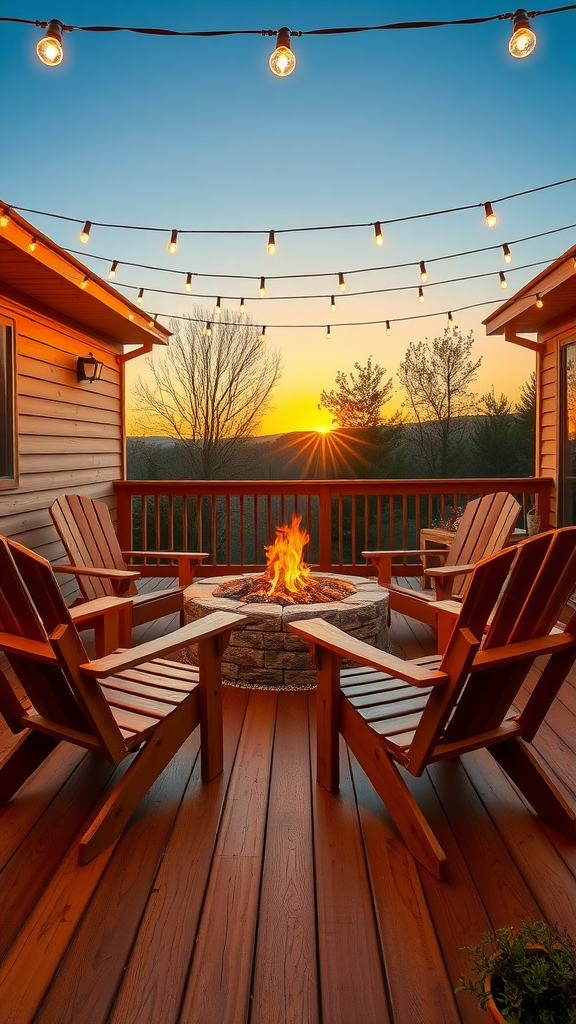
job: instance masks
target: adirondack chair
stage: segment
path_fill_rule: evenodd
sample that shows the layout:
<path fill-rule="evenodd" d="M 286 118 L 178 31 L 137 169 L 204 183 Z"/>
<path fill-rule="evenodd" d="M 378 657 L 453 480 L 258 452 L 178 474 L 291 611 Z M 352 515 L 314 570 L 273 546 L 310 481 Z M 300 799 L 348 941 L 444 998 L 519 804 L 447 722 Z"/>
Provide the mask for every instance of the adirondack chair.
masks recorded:
<path fill-rule="evenodd" d="M 475 499 L 467 504 L 450 548 L 433 550 L 433 555 L 445 558 L 443 567 L 425 569 L 422 561 L 407 565 L 406 557 L 431 555 L 431 550 L 365 551 L 361 554 L 378 567 L 378 584 L 389 589 L 389 608 L 436 627 L 438 614 L 433 602 L 454 598 L 460 600 L 465 592 L 475 564 L 481 559 L 503 548 L 507 543 L 518 519 L 520 505 L 509 492 L 498 492 Z M 417 590 L 392 584 L 391 576 L 414 575 L 425 576 L 433 581 L 433 589 Z"/>
<path fill-rule="evenodd" d="M 231 630 L 247 620 L 242 616 L 218 611 L 155 641 L 93 661 L 87 655 L 47 560 L 0 536 L 0 650 L 5 651 L 15 676 L 33 706 L 28 710 L 4 673 L 0 672 L 0 712 L 13 732 L 22 734 L 0 764 L 0 804 L 9 800 L 62 740 L 98 753 L 116 767 L 129 754 L 140 751 L 117 783 L 80 842 L 79 862 L 87 863 L 119 837 L 142 797 L 199 723 L 201 730 L 201 778 L 210 780 L 222 771 L 222 732 L 220 660 Z M 164 660 L 171 652 L 197 641 L 199 668 Z"/>
<path fill-rule="evenodd" d="M 420 776 L 427 765 L 486 746 L 541 817 L 572 837 L 576 837 L 576 816 L 532 753 L 529 746 L 576 657 L 576 612 L 562 632 L 551 631 L 576 583 L 576 526 L 539 535 L 477 563 L 444 656 L 404 661 L 347 635 L 321 618 L 294 622 L 288 628 L 311 643 L 318 665 L 318 781 L 331 792 L 339 787 L 339 730 L 386 805 L 413 856 L 439 878 L 444 874 L 445 856 L 396 765 L 400 765 L 414 776 Z M 517 714 L 512 704 L 536 657 L 551 654 L 521 714 Z M 363 666 L 339 670 L 341 656 Z"/>
<path fill-rule="evenodd" d="M 140 625 L 153 619 L 176 612 L 180 613 L 180 623 L 183 624 L 183 591 L 192 581 L 195 569 L 208 555 L 202 552 L 121 551 L 107 505 L 82 495 L 61 495 L 51 506 L 50 513 L 70 560 L 70 565 L 53 565 L 54 572 L 76 574 L 84 600 L 88 601 L 105 596 L 130 596 L 132 600 L 131 610 L 119 620 L 122 646 L 131 646 L 131 627 Z M 177 564 L 179 586 L 139 594 L 134 582 L 142 575 L 127 564 L 134 558 L 160 557 Z M 92 628 L 89 623 L 82 628 Z"/>

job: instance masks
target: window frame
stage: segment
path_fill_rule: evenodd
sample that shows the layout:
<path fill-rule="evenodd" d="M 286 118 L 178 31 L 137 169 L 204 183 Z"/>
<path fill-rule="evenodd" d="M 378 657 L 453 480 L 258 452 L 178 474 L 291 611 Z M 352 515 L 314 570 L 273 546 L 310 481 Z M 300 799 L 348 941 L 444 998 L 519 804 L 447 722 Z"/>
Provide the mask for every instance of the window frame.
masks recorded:
<path fill-rule="evenodd" d="M 0 328 L 4 329 L 8 328 L 11 335 L 9 346 L 10 358 L 10 372 L 11 378 L 8 399 L 8 407 L 4 417 L 0 409 L 0 429 L 3 429 L 5 424 L 10 424 L 12 439 L 12 475 L 0 476 L 0 492 L 19 487 L 18 419 L 17 396 L 17 361 L 16 324 L 15 320 L 0 314 Z"/>

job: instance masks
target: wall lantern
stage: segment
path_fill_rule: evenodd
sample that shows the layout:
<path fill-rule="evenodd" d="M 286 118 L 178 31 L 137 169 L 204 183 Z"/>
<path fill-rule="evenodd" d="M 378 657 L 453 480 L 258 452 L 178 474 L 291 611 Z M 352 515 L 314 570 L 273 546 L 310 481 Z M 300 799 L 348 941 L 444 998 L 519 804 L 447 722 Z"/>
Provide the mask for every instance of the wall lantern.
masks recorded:
<path fill-rule="evenodd" d="M 90 351 L 88 358 L 79 357 L 77 361 L 77 379 L 79 383 L 85 381 L 92 383 L 96 380 L 100 379 L 104 363 L 97 361 Z"/>

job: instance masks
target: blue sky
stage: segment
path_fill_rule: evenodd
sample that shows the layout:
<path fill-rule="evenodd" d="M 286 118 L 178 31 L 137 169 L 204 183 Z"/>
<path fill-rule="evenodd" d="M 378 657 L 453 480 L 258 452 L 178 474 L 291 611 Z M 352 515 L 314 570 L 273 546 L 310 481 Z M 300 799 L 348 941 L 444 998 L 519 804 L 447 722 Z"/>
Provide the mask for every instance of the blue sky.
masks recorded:
<path fill-rule="evenodd" d="M 64 35 L 65 60 L 57 69 L 42 67 L 34 51 L 40 31 L 30 26 L 1 24 L 0 109 L 4 141 L 0 196 L 11 204 L 96 220 L 175 227 L 263 229 L 384 219 L 486 200 L 576 175 L 576 134 L 571 119 L 576 11 L 534 20 L 539 45 L 529 59 L 516 61 L 507 52 L 510 21 L 483 26 L 293 39 L 298 67 L 289 79 L 275 79 L 266 65 L 275 41 L 258 36 L 205 39 L 179 39 L 76 32 Z M 540 269 L 514 271 L 515 265 L 552 260 L 576 240 L 576 230 L 517 246 L 507 268 L 497 252 L 434 265 L 429 281 L 491 271 L 491 278 L 429 288 L 424 306 L 418 305 L 416 268 L 354 276 L 332 315 L 325 299 L 275 300 L 272 295 L 331 293 L 333 280 L 269 283 L 268 300 L 251 299 L 247 310 L 257 323 L 267 323 L 268 343 L 282 349 L 285 375 L 263 429 L 311 428 L 329 419 L 314 409 L 321 389 L 331 387 L 336 373 L 371 355 L 393 374 L 409 341 L 442 333 L 446 311 L 472 302 L 504 299 Z M 502 204 L 496 229 L 487 230 L 480 210 L 388 226 L 383 247 L 375 248 L 371 229 L 279 236 L 276 256 L 267 256 L 264 236 L 181 238 L 177 255 L 168 256 L 164 235 L 95 229 L 84 257 L 91 267 L 104 273 L 108 266 L 89 259 L 91 254 L 207 273 L 274 274 L 336 271 L 423 259 L 497 243 L 576 222 L 576 183 Z M 54 16 L 70 24 L 148 25 L 181 29 L 278 28 L 285 24 L 295 31 L 331 26 L 497 14 L 506 8 L 495 3 L 290 3 L 195 5 L 180 3 L 83 3 L 10 0 L 0 5 L 1 15 L 44 20 Z M 493 306 L 456 316 L 463 331 L 474 329 L 477 355 L 485 356 L 478 391 L 494 386 L 514 398 L 533 365 L 532 354 L 485 337 L 481 321 Z M 194 302 L 181 292 L 182 278 L 123 268 L 116 281 L 140 287 L 175 288 L 176 296 L 145 295 L 145 307 L 156 313 L 187 313 Z M 437 310 L 441 317 L 395 325 L 389 339 L 380 327 L 337 328 L 338 322 L 400 317 Z M 28 216 L 63 246 L 79 249 L 76 225 Z M 195 279 L 195 292 L 250 296 L 250 285 Z M 411 291 L 354 298 L 352 291 L 415 284 Z M 322 324 L 322 330 L 274 329 L 274 324 Z M 497 285 L 501 268 L 510 281 L 506 294 Z M 331 341 L 326 341 L 324 324 L 333 324 Z"/>

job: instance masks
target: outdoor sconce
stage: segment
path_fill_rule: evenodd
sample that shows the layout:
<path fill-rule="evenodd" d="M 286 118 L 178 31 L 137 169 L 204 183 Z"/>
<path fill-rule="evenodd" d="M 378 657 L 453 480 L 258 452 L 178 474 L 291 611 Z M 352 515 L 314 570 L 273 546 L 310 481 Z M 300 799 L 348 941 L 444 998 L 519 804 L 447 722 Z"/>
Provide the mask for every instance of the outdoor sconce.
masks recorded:
<path fill-rule="evenodd" d="M 97 361 L 90 351 L 88 358 L 79 357 L 77 361 L 77 379 L 79 383 L 85 381 L 92 383 L 96 380 L 100 379 L 104 363 Z"/>

